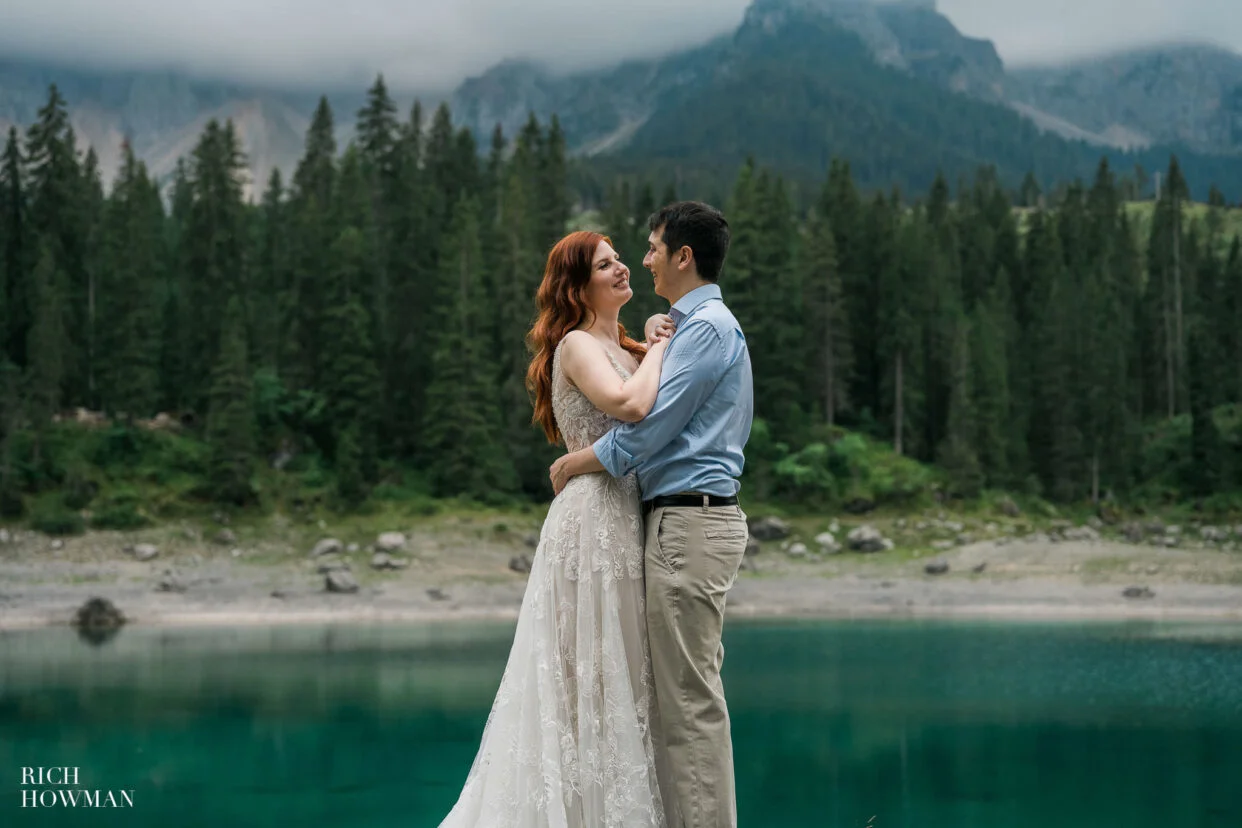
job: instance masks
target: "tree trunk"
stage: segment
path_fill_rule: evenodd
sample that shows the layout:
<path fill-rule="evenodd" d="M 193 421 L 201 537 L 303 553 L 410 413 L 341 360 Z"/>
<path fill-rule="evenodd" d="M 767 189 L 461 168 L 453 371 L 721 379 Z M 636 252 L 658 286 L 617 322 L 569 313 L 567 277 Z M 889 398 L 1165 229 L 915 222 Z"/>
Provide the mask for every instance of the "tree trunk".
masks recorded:
<path fill-rule="evenodd" d="M 826 421 L 829 427 L 835 425 L 835 357 L 833 345 L 833 328 L 830 316 L 825 322 L 824 344 L 825 348 L 825 378 L 826 382 L 825 397 L 825 407 Z"/>
<path fill-rule="evenodd" d="M 1183 303 L 1180 261 L 1180 203 L 1175 196 L 1174 201 L 1174 231 L 1173 242 L 1174 264 L 1174 289 L 1176 346 L 1175 350 L 1176 360 L 1176 375 L 1179 382 L 1185 371 L 1185 349 L 1183 315 Z"/>
<path fill-rule="evenodd" d="M 1093 453 L 1092 462 L 1092 481 L 1091 488 L 1093 505 L 1099 506 L 1099 450 L 1097 445 L 1096 449 Z"/>
<path fill-rule="evenodd" d="M 1163 314 L 1165 333 L 1166 392 L 1167 404 L 1167 415 L 1171 420 L 1176 414 L 1176 386 L 1174 358 L 1173 328 L 1170 309 L 1168 305 L 1168 283 L 1167 269 L 1163 269 L 1162 273 L 1164 304 L 1164 310 Z"/>
<path fill-rule="evenodd" d="M 87 340 L 87 378 L 89 406 L 93 408 L 99 408 L 99 403 L 96 396 L 96 379 L 95 375 L 96 363 L 95 337 L 96 333 L 96 289 L 94 267 L 88 269 L 88 307 Z"/>
<path fill-rule="evenodd" d="M 895 452 L 899 456 L 903 454 L 903 442 L 902 438 L 904 418 L 903 401 L 903 352 L 899 350 L 896 357 L 895 376 L 895 388 L 894 443 Z"/>

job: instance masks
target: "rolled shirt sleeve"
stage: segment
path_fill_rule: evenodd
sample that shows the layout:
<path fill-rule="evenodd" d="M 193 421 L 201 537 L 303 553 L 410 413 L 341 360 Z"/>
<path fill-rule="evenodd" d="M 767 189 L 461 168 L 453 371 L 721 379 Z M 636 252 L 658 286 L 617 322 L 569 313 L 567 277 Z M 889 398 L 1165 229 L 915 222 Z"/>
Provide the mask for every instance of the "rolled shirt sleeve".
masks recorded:
<path fill-rule="evenodd" d="M 623 477 L 656 454 L 680 434 L 718 383 L 725 367 L 724 349 L 717 330 L 707 321 L 693 319 L 675 334 L 664 357 L 658 393 L 653 408 L 642 421 L 618 425 L 598 440 L 593 447 L 596 456 L 612 477 Z"/>

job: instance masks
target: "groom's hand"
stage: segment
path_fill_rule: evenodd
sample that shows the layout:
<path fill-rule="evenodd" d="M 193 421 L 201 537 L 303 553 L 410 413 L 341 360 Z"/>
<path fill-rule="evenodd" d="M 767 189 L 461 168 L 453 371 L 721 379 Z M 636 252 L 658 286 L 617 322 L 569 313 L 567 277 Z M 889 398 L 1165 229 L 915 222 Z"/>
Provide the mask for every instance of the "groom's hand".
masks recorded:
<path fill-rule="evenodd" d="M 671 317 L 666 314 L 657 314 L 650 317 L 645 324 L 644 331 L 645 340 L 649 346 L 661 339 L 671 337 L 675 330 L 675 326 Z"/>

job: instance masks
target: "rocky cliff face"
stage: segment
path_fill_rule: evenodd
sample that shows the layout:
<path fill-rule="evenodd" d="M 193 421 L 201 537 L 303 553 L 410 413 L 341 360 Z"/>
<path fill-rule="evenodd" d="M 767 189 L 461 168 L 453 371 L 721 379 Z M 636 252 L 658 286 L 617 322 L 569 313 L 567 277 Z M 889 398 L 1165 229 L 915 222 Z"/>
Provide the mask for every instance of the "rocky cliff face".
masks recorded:
<path fill-rule="evenodd" d="M 844 30 L 852 33 L 862 40 L 877 63 L 896 68 L 954 91 L 990 100 L 999 100 L 1003 97 L 1005 72 L 1003 63 L 991 41 L 965 37 L 951 21 L 937 10 L 934 0 L 890 0 L 886 2 L 871 0 L 756 0 L 748 11 L 746 24 L 773 27 L 790 14 L 809 11 L 822 15 Z"/>
<path fill-rule="evenodd" d="M 1140 50 L 1064 66 L 1024 69 L 1010 72 L 1007 95 L 1017 103 L 1028 105 L 1094 133 L 1104 135 L 1129 136 L 1138 143 L 1183 144 L 1204 152 L 1223 153 L 1242 152 L 1242 55 L 1211 46 L 1185 45 Z"/>

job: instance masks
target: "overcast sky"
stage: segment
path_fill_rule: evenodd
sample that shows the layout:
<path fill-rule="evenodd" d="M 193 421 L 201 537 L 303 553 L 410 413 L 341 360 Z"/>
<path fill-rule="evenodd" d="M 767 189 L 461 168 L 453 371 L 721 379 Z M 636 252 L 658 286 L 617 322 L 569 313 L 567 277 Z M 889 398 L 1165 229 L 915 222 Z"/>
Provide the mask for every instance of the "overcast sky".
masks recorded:
<path fill-rule="evenodd" d="M 157 0 L 0 0 L 0 55 L 44 58 L 81 64 L 134 67 L 169 66 L 240 81 L 312 88 L 359 86 L 381 70 L 394 88 L 445 89 L 507 57 L 533 57 L 558 68 L 608 64 L 624 57 L 650 56 L 698 43 L 737 26 L 750 0 L 631 0 L 590 3 L 577 0 Z M 1242 0 L 940 0 L 940 7 L 966 34 L 993 39 L 1007 64 L 1016 65 L 1091 54 L 1165 40 L 1207 39 L 1242 52 Z"/>

